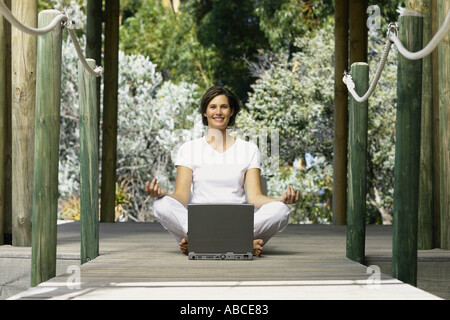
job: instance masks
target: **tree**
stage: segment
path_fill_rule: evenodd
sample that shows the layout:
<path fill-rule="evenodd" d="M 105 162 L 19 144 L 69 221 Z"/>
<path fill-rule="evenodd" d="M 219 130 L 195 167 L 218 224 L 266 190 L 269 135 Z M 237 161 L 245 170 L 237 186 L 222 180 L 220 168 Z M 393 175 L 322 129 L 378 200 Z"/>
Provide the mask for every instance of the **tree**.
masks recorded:
<path fill-rule="evenodd" d="M 149 57 L 151 61 L 157 65 L 158 71 L 162 73 L 164 79 L 169 79 L 174 82 L 184 81 L 198 83 L 203 89 L 212 85 L 214 81 L 212 77 L 210 64 L 212 54 L 210 50 L 205 50 L 197 38 L 196 27 L 190 14 L 182 10 L 176 14 L 171 8 L 165 7 L 157 0 L 143 0 L 141 5 L 134 14 L 126 19 L 120 29 L 120 47 L 126 54 L 137 54 Z"/>
<path fill-rule="evenodd" d="M 290 52 L 295 49 L 294 45 L 295 39 L 305 36 L 309 32 L 319 29 L 328 18 L 333 15 L 333 11 L 334 5 L 332 0 L 307 1 L 301 0 L 263 0 L 257 2 L 255 12 L 260 21 L 260 27 L 268 39 L 270 46 L 272 50 L 287 50 Z"/>

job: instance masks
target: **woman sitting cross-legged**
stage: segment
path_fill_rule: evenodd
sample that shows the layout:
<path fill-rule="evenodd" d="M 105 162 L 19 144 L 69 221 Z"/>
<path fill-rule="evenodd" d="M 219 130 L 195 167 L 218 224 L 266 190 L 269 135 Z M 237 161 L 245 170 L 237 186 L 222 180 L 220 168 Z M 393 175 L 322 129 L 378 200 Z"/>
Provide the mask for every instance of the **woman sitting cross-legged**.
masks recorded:
<path fill-rule="evenodd" d="M 253 254 L 259 257 L 262 253 L 263 247 L 276 233 L 284 230 L 288 223 L 290 211 L 286 204 L 293 204 L 299 200 L 300 192 L 296 192 L 291 185 L 279 198 L 268 197 L 262 194 L 260 171 L 260 152 L 256 145 L 238 138 L 231 137 L 227 132 L 227 128 L 234 125 L 236 117 L 240 110 L 239 100 L 232 92 L 225 88 L 218 86 L 212 86 L 203 96 L 201 100 L 201 111 L 203 118 L 203 124 L 208 126 L 208 132 L 204 137 L 186 142 L 180 147 L 175 164 L 177 171 L 176 185 L 174 193 L 168 194 L 158 183 L 156 178 L 146 183 L 145 190 L 149 196 L 156 198 L 153 207 L 155 217 L 175 238 L 179 244 L 182 253 L 188 254 L 187 219 L 187 205 L 190 199 L 192 186 L 192 196 L 191 203 L 245 203 L 246 200 L 255 207 Z"/>

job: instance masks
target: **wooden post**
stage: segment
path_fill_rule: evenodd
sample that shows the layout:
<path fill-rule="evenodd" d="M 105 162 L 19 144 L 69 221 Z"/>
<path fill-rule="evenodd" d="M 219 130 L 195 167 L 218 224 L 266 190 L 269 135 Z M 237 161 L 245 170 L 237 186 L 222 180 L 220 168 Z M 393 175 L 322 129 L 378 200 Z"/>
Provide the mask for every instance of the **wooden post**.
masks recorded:
<path fill-rule="evenodd" d="M 348 0 L 336 0 L 335 11 L 335 60 L 334 99 L 334 138 L 333 177 L 333 196 L 332 201 L 333 219 L 333 223 L 337 225 L 345 225 L 346 221 L 347 174 L 347 153 L 348 131 L 348 91 L 346 85 L 342 82 L 343 74 L 348 68 Z"/>
<path fill-rule="evenodd" d="M 81 220 L 81 264 L 96 258 L 99 254 L 99 201 L 98 189 L 99 185 L 98 140 L 98 124 L 96 78 L 88 73 L 80 60 L 78 63 L 78 81 L 80 112 L 80 158 Z M 94 68 L 96 64 L 94 59 L 87 59 L 90 66 Z"/>
<path fill-rule="evenodd" d="M 349 153 L 348 176 L 347 225 L 347 235 L 346 254 L 348 258 L 358 262 L 364 265 L 365 249 L 366 202 L 367 191 L 366 186 L 367 148 L 368 116 L 368 101 L 362 102 L 358 102 L 352 97 L 350 97 L 349 126 Z M 367 63 L 363 62 L 352 63 L 351 72 L 355 85 L 355 90 L 361 97 L 365 94 L 369 87 L 369 67 Z"/>
<path fill-rule="evenodd" d="M 349 0 L 349 60 L 351 65 L 355 62 L 367 62 L 368 48 L 368 36 L 367 38 L 368 31 L 366 23 L 367 19 L 367 14 L 368 0 Z"/>
<path fill-rule="evenodd" d="M 13 135 L 12 148 L 12 232 L 13 246 L 31 246 L 31 234 L 33 178 L 33 160 L 35 113 L 36 69 L 36 37 L 22 32 L 16 28 L 12 28 L 12 88 L 13 92 L 12 103 L 12 131 Z M 18 20 L 29 26 L 37 27 L 37 0 L 19 0 L 12 2 L 12 12 Z"/>
<path fill-rule="evenodd" d="M 441 249 L 450 249 L 450 109 L 450 57 L 450 37 L 448 33 L 439 44 L 438 49 L 439 81 L 439 103 L 440 135 L 440 196 L 441 200 L 440 205 Z M 438 26 L 442 26 L 447 14 L 450 9 L 450 2 L 447 0 L 438 0 L 437 8 L 438 16 Z"/>
<path fill-rule="evenodd" d="M 103 128 L 102 172 L 101 185 L 101 222 L 115 222 L 115 201 L 117 142 L 117 124 L 118 102 L 118 54 L 119 32 L 119 13 L 120 9 L 119 0 L 109 0 L 105 2 L 105 15 L 106 19 L 105 28 L 104 88 Z"/>
<path fill-rule="evenodd" d="M 418 232 L 418 249 L 433 249 L 433 227 L 434 223 L 433 214 L 433 154 L 432 131 L 433 126 L 432 121 L 433 93 L 432 56 L 429 55 L 422 59 L 422 93 L 421 126 L 420 160 L 419 187 Z M 423 14 L 423 44 L 428 44 L 432 37 L 431 0 L 408 0 L 406 10 L 418 12 Z"/>
<path fill-rule="evenodd" d="M 87 0 L 87 20 L 86 43 L 86 57 L 94 59 L 101 66 L 101 55 L 102 41 L 101 37 L 102 33 L 102 0 Z"/>
<path fill-rule="evenodd" d="M 102 43 L 102 10 L 103 5 L 102 0 L 87 0 L 87 17 L 86 40 L 86 57 L 94 59 L 98 65 L 102 65 L 101 61 Z M 96 78 L 97 86 L 97 114 L 100 115 L 100 95 L 101 77 Z M 98 127 L 100 127 L 100 123 L 98 123 Z"/>
<path fill-rule="evenodd" d="M 32 239 L 32 254 L 31 285 L 34 286 L 55 276 L 56 272 L 56 238 L 58 190 L 58 171 L 60 124 L 61 59 L 62 43 L 62 29 L 57 27 L 52 32 L 38 37 L 37 66 L 36 109 L 34 175 L 33 210 Z M 55 10 L 45 10 L 40 13 L 38 25 L 42 28 L 48 25 L 60 12 Z"/>
<path fill-rule="evenodd" d="M 6 120 L 7 122 L 6 113 L 6 67 L 5 58 L 6 46 L 4 24 L 4 20 L 2 16 L 0 16 L 0 245 L 4 244 L 4 224 L 5 210 L 5 162 L 6 154 L 5 156 L 6 147 L 5 149 L 6 141 Z"/>
<path fill-rule="evenodd" d="M 5 143 L 3 146 L 4 168 L 4 185 L 5 191 L 3 200 L 4 216 L 3 227 L 5 244 L 12 244 L 12 167 L 12 146 L 11 103 L 12 92 L 11 87 L 11 25 L 5 21 L 3 25 L 4 31 L 4 45 L 5 64 L 4 66 L 6 91 L 5 92 L 5 102 L 4 106 L 5 114 L 5 126 L 4 130 L 5 134 Z M 3 0 L 9 9 L 11 6 L 11 0 Z"/>
<path fill-rule="evenodd" d="M 399 53 L 398 64 L 397 89 L 396 142 L 394 177 L 394 210 L 392 271 L 394 277 L 409 284 L 416 285 L 417 275 L 417 243 L 419 172 L 420 150 L 421 85 L 421 79 L 422 69 L 422 60 L 408 60 Z M 422 16 L 417 13 L 407 13 L 400 17 L 399 38 L 407 49 L 412 52 L 419 51 L 422 47 Z"/>
<path fill-rule="evenodd" d="M 440 153 L 439 110 L 439 77 L 438 54 L 438 49 L 436 49 L 431 53 L 432 59 L 432 105 L 433 103 L 432 112 L 432 139 L 433 143 L 432 147 L 433 157 L 433 248 L 440 248 L 440 243 L 441 239 L 440 234 L 441 229 L 440 226 L 440 201 L 441 203 L 440 194 Z M 436 34 L 439 26 L 438 23 L 437 0 L 431 0 L 431 18 L 432 34 Z"/>

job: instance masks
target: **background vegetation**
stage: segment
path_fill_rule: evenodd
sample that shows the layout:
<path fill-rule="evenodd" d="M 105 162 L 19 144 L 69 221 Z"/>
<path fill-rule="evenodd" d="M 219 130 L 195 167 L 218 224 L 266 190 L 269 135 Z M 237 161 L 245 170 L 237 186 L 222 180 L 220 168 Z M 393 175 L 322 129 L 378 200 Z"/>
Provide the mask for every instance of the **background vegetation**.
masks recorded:
<path fill-rule="evenodd" d="M 293 206 L 292 223 L 331 223 L 332 170 L 333 144 L 334 0 L 226 0 L 182 0 L 179 8 L 169 5 L 171 1 L 151 0 L 125 1 L 121 0 L 119 104 L 118 169 L 118 198 L 124 199 L 120 204 L 120 220 L 152 221 L 151 200 L 143 191 L 145 182 L 156 175 L 169 191 L 174 187 L 175 173 L 172 160 L 177 148 L 183 141 L 202 135 L 204 131 L 198 111 L 199 100 L 204 90 L 214 84 L 225 85 L 241 98 L 244 107 L 238 119 L 235 134 L 248 137 L 264 130 L 279 133 L 279 167 L 264 167 L 264 175 L 268 178 L 268 195 L 279 196 L 289 183 L 302 192 L 301 201 Z M 393 49 L 377 89 L 369 103 L 369 167 L 368 223 L 388 223 L 392 220 L 396 62 L 396 53 Z M 71 43 L 67 40 L 64 44 L 63 88 L 60 169 L 61 212 L 69 212 L 79 198 L 79 169 L 78 114 L 76 57 Z M 398 7 L 403 1 L 381 1 L 369 1 L 380 6 L 382 15 L 382 28 L 369 33 L 369 60 L 372 79 L 382 51 L 387 23 L 396 20 Z M 86 1 L 77 0 L 67 1 L 39 0 L 41 9 L 55 7 L 60 9 L 70 5 L 81 12 L 80 19 L 84 19 Z M 269 136 L 266 142 L 270 149 L 275 136 Z"/>

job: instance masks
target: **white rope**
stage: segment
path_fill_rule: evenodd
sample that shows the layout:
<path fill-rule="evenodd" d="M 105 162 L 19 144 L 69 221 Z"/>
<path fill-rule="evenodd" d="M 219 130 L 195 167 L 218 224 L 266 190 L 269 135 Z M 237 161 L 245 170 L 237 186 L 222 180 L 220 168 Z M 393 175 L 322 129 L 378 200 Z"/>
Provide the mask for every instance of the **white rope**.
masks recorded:
<path fill-rule="evenodd" d="M 426 47 L 419 51 L 415 52 L 411 52 L 406 49 L 396 35 L 391 35 L 390 37 L 391 41 L 393 41 L 397 47 L 399 52 L 406 58 L 410 60 L 416 60 L 421 59 L 428 55 L 436 48 L 438 44 L 446 35 L 450 30 L 450 11 L 449 11 L 443 24 L 436 34 L 433 37 Z"/>
<path fill-rule="evenodd" d="M 353 97 L 357 102 L 363 102 L 367 100 L 371 96 L 375 89 L 385 65 L 392 43 L 389 38 L 386 42 L 384 50 L 378 67 L 374 78 L 367 92 L 361 97 L 358 95 L 354 89 L 355 87 L 351 74 L 345 73 L 344 75 L 343 82 L 346 84 L 349 91 Z"/>
<path fill-rule="evenodd" d="M 62 13 L 54 18 L 51 23 L 47 26 L 43 28 L 35 28 L 27 26 L 21 23 L 11 12 L 4 2 L 0 0 L 0 11 L 7 20 L 14 26 L 21 31 L 31 35 L 35 35 L 36 36 L 45 34 L 53 30 L 56 26 L 61 25 L 61 22 L 67 21 L 68 17 Z"/>
<path fill-rule="evenodd" d="M 409 60 L 416 60 L 421 59 L 430 54 L 435 49 L 438 44 L 446 35 L 450 30 L 450 11 L 449 11 L 443 24 L 427 45 L 426 47 L 419 51 L 413 53 L 406 49 L 398 38 L 397 30 L 398 26 L 393 23 L 389 24 L 386 44 L 383 53 L 381 60 L 377 69 L 375 77 L 366 93 L 361 97 L 355 92 L 355 86 L 351 74 L 344 72 L 343 82 L 346 84 L 348 90 L 357 102 L 364 102 L 373 94 L 386 62 L 392 43 L 393 43 L 397 46 L 399 53 Z"/>
<path fill-rule="evenodd" d="M 103 72 L 103 68 L 100 66 L 96 66 L 95 69 L 92 69 L 91 66 L 87 63 L 86 58 L 85 58 L 80 45 L 73 29 L 69 28 L 67 28 L 69 35 L 71 38 L 74 44 L 75 49 L 80 60 L 87 71 L 92 75 L 96 77 L 102 76 Z"/>
<path fill-rule="evenodd" d="M 14 26 L 21 31 L 26 33 L 32 35 L 36 36 L 43 35 L 51 31 L 58 26 L 61 27 L 61 22 L 66 29 L 67 29 L 72 40 L 74 44 L 78 57 L 88 72 L 93 76 L 98 77 L 103 74 L 103 68 L 100 66 L 96 66 L 93 70 L 88 64 L 81 48 L 77 38 L 73 30 L 72 22 L 67 12 L 62 13 L 56 16 L 49 25 L 43 28 L 33 28 L 25 25 L 18 20 L 12 13 L 3 1 L 0 0 L 0 13 Z"/>

